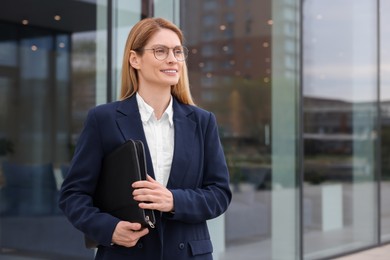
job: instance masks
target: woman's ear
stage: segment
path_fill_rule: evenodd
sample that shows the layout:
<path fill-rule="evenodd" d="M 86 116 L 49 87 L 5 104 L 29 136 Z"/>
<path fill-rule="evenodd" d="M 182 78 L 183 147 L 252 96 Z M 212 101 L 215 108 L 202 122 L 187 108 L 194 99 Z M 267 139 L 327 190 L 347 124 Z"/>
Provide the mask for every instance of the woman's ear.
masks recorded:
<path fill-rule="evenodd" d="M 129 63 L 134 69 L 139 69 L 139 64 L 140 66 L 139 61 L 140 63 L 139 57 L 135 51 L 131 50 L 130 52 Z"/>

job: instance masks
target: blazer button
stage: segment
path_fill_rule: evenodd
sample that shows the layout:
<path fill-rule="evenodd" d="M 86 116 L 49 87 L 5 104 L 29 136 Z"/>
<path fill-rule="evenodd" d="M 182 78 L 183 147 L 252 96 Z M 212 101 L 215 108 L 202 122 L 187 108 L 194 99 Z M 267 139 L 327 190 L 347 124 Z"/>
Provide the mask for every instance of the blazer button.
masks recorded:
<path fill-rule="evenodd" d="M 141 249 L 142 247 L 143 249 L 143 243 L 139 243 L 138 242 L 137 247 Z"/>
<path fill-rule="evenodd" d="M 179 249 L 183 250 L 185 247 L 184 243 L 180 243 L 179 245 Z"/>

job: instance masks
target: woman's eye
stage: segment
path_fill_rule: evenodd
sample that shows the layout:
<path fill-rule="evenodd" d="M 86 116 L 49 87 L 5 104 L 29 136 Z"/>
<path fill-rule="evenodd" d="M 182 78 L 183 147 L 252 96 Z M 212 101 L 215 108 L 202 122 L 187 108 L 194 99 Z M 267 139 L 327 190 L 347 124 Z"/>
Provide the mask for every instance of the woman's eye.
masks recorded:
<path fill-rule="evenodd" d="M 158 54 L 164 54 L 166 52 L 165 49 L 161 48 L 157 48 L 156 50 L 155 48 L 155 52 Z"/>

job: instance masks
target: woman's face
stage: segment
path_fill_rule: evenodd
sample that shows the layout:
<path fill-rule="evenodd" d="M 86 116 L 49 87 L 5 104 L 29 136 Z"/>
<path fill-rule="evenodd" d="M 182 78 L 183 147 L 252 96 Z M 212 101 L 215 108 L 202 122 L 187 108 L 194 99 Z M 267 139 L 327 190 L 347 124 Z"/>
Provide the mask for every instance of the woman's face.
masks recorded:
<path fill-rule="evenodd" d="M 182 62 L 177 61 L 173 53 L 173 48 L 181 45 L 180 40 L 176 33 L 168 29 L 161 29 L 150 38 L 144 49 L 144 54 L 141 56 L 137 54 L 138 62 L 138 76 L 140 88 L 147 87 L 169 87 L 178 83 L 181 71 L 182 70 L 184 61 Z M 161 45 L 170 48 L 167 58 L 163 60 L 155 59 L 154 50 L 161 51 Z"/>

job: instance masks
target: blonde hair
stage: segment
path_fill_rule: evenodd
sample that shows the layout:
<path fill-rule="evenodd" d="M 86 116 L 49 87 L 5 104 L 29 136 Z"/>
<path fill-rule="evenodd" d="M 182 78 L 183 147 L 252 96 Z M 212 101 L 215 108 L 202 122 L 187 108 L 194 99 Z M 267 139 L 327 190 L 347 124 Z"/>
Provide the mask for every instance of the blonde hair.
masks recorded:
<path fill-rule="evenodd" d="M 162 18 L 145 18 L 137 23 L 131 30 L 127 39 L 124 52 L 122 68 L 122 77 L 120 99 L 123 100 L 130 97 L 136 93 L 139 87 L 137 70 L 132 67 L 129 62 L 131 50 L 140 52 L 147 43 L 150 38 L 158 31 L 162 29 L 168 29 L 176 33 L 182 45 L 184 41 L 184 36 L 179 28 L 171 22 Z M 183 68 L 178 83 L 171 86 L 171 94 L 178 99 L 181 103 L 194 105 L 189 86 L 188 73 L 186 63 L 184 60 Z"/>

